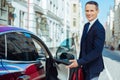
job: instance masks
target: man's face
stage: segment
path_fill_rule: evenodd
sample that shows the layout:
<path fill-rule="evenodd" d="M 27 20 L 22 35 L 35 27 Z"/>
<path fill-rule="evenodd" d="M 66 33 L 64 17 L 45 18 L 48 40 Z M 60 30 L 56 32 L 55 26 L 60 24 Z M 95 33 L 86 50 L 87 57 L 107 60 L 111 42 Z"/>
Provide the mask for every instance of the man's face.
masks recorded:
<path fill-rule="evenodd" d="M 97 15 L 99 11 L 98 10 L 95 5 L 91 4 L 87 4 L 85 8 L 86 17 L 88 20 L 89 21 L 93 21 L 96 17 L 97 19 Z"/>

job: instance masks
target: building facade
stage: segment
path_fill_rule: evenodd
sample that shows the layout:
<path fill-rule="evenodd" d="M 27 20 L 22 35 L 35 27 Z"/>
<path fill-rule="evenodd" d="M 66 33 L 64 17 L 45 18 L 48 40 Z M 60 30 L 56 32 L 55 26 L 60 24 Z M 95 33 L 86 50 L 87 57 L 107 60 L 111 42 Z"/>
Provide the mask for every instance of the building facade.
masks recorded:
<path fill-rule="evenodd" d="M 114 19 L 114 11 L 112 7 L 109 11 L 107 22 L 105 26 L 106 32 L 106 45 L 109 46 L 114 46 L 115 45 L 114 40 L 114 25 L 113 27 Z"/>
<path fill-rule="evenodd" d="M 114 7 L 110 9 L 108 17 L 108 20 L 106 26 L 106 45 L 110 46 L 111 48 L 111 46 L 115 48 L 115 49 L 119 49 L 120 51 L 120 0 L 114 0 Z"/>
<path fill-rule="evenodd" d="M 76 10 L 76 14 L 75 11 L 72 15 L 71 11 L 72 10 L 71 4 L 74 4 L 72 1 L 66 0 L 1 0 L 1 4 L 0 9 L 1 7 L 0 20 L 0 24 L 11 25 L 27 29 L 31 31 L 37 35 L 50 47 L 54 47 L 59 46 L 62 41 L 67 38 L 70 38 L 73 34 L 74 33 L 78 35 L 79 35 L 79 30 L 78 30 L 80 23 L 80 17 L 79 0 L 76 1 L 74 7 L 74 10 Z M 73 21 L 75 26 L 71 27 L 74 24 L 71 24 Z M 73 17 L 71 19 L 71 15 L 75 17 Z M 76 8 L 75 6 L 76 4 Z"/>
<path fill-rule="evenodd" d="M 70 25 L 70 36 L 73 37 L 74 37 L 74 41 L 76 42 L 77 56 L 79 56 L 80 44 L 81 37 L 83 29 L 83 23 L 82 10 L 82 6 L 80 0 L 71 0 L 70 9 L 71 7 L 71 15 L 70 20 L 71 18 Z"/>
<path fill-rule="evenodd" d="M 120 48 L 120 0 L 114 0 L 114 21 L 113 26 L 114 26 L 113 30 L 114 34 L 114 46 L 116 49 Z"/>

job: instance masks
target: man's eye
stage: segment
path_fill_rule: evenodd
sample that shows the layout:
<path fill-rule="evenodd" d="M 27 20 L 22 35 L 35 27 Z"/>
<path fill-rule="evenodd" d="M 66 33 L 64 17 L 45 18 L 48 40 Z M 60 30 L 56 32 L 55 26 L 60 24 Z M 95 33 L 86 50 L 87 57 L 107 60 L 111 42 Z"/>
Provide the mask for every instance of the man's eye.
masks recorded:
<path fill-rule="evenodd" d="M 86 12 L 89 12 L 89 10 L 86 10 Z"/>
<path fill-rule="evenodd" d="M 92 12 L 94 12 L 94 10 L 89 10 Z"/>

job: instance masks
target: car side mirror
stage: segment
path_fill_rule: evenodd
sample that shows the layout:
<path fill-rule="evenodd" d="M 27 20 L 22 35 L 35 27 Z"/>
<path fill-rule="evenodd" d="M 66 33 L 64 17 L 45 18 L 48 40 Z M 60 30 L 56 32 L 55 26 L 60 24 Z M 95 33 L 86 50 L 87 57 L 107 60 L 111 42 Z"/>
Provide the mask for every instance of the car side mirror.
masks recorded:
<path fill-rule="evenodd" d="M 68 59 L 69 60 L 74 59 L 74 55 L 64 52 L 64 54 L 63 52 L 60 56 L 60 59 Z"/>
<path fill-rule="evenodd" d="M 69 60 L 74 59 L 74 55 L 69 53 L 64 52 L 56 58 L 54 59 L 58 64 L 62 64 L 60 63 L 67 65 L 71 64 L 71 62 L 69 62 Z M 59 58 L 58 59 L 58 57 L 59 57 Z"/>

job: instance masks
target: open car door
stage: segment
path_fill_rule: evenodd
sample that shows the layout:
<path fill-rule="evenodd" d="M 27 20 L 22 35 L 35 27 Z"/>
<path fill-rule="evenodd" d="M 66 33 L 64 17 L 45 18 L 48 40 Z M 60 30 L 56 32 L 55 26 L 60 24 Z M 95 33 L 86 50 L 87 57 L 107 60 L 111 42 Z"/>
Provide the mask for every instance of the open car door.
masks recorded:
<path fill-rule="evenodd" d="M 55 59 L 57 61 L 63 64 L 68 65 L 70 64 L 69 60 L 74 59 L 75 59 L 77 55 L 76 54 L 76 49 L 75 45 L 74 38 L 71 38 L 64 40 L 60 45 L 57 50 L 56 52 Z"/>
<path fill-rule="evenodd" d="M 77 57 L 77 53 L 75 43 L 74 38 L 71 38 L 64 40 L 57 49 L 56 52 L 54 59 L 56 62 L 56 64 L 57 62 L 59 67 L 58 71 L 58 75 L 59 79 L 64 80 L 68 80 L 69 74 L 69 69 L 66 69 L 65 66 L 71 64 L 69 61 L 69 60 L 74 59 Z M 62 76 L 64 77 L 61 77 Z"/>

